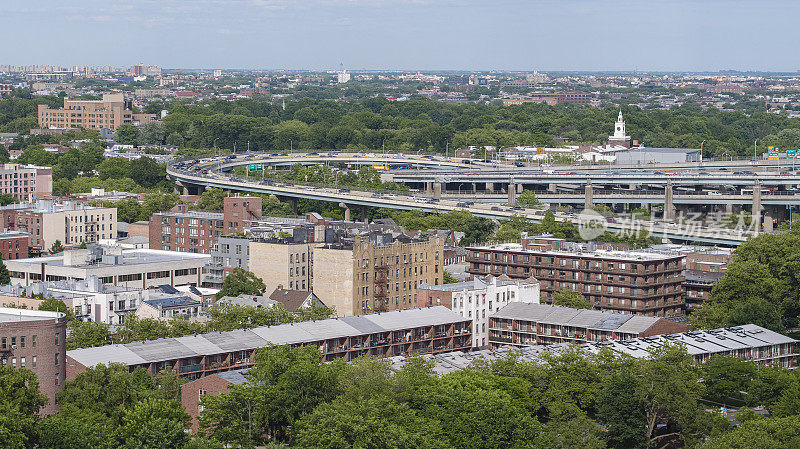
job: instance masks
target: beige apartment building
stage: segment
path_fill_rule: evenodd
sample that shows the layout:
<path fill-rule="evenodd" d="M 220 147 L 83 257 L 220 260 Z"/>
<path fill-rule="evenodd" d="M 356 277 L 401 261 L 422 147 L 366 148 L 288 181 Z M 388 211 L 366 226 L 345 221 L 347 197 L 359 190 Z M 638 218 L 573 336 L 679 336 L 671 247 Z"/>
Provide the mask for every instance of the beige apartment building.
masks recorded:
<path fill-rule="evenodd" d="M 251 241 L 249 245 L 249 270 L 264 281 L 268 293 L 278 288 L 293 290 L 311 290 L 312 268 L 312 254 L 314 253 L 313 244 L 305 243 L 290 243 L 274 242 L 274 243 Z"/>
<path fill-rule="evenodd" d="M 328 245 L 314 249 L 314 278 L 313 291 L 324 304 L 335 309 L 338 317 L 383 311 L 417 308 L 417 288 L 420 284 L 441 285 L 443 277 L 442 267 L 444 243 L 441 238 L 432 238 L 426 241 L 406 241 L 394 240 L 390 243 L 382 243 L 372 239 L 356 237 L 352 247 Z M 251 254 L 251 267 L 254 259 Z"/>
<path fill-rule="evenodd" d="M 5 229 L 27 232 L 30 236 L 29 245 L 32 249 L 47 250 L 58 240 L 66 247 L 77 246 L 84 242 L 89 243 L 97 243 L 101 239 L 117 238 L 117 208 L 91 207 L 81 203 L 69 202 L 58 203 L 47 200 L 40 200 L 35 203 L 14 204 L 0 207 L 0 221 Z"/>
<path fill-rule="evenodd" d="M 102 100 L 71 100 L 65 97 L 63 108 L 53 109 L 45 105 L 38 105 L 38 120 L 40 128 L 80 128 L 99 129 L 103 128 L 116 129 L 123 124 L 133 124 L 132 103 L 124 98 L 124 94 L 104 94 Z"/>

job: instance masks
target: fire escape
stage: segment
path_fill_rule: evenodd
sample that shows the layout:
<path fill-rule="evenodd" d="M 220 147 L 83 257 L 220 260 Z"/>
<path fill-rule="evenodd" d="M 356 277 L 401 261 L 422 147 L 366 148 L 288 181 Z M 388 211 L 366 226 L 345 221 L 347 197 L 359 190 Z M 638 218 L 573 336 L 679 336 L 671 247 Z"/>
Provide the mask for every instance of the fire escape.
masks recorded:
<path fill-rule="evenodd" d="M 388 267 L 387 265 L 375 265 L 374 288 L 374 312 L 383 312 L 388 311 L 389 298 Z"/>

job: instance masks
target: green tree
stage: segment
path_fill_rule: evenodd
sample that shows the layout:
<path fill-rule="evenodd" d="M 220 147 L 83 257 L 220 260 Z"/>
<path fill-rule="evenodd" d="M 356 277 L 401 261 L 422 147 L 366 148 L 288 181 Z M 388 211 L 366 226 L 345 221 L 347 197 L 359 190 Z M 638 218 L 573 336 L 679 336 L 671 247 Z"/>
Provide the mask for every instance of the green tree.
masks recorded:
<path fill-rule="evenodd" d="M 10 282 L 10 274 L 4 262 L 3 261 L 2 256 L 0 256 L 0 285 L 8 285 Z"/>
<path fill-rule="evenodd" d="M 50 449 L 112 449 L 117 447 L 116 440 L 116 427 L 111 419 L 103 413 L 87 410 L 79 410 L 73 407 L 65 407 L 57 414 L 52 415 L 40 421 L 37 425 L 37 431 L 40 447 Z"/>
<path fill-rule="evenodd" d="M 237 296 L 241 294 L 252 295 L 263 295 L 266 289 L 264 282 L 253 273 L 236 267 L 225 279 L 222 287 L 217 294 L 217 299 L 227 296 Z"/>
<path fill-rule="evenodd" d="M 454 447 L 449 444 L 443 434 L 442 426 L 438 421 L 426 419 L 420 416 L 406 404 L 399 403 L 382 396 L 352 401 L 339 399 L 327 404 L 323 404 L 297 423 L 297 431 L 295 446 L 301 448 L 320 448 L 341 449 L 358 447 L 363 448 L 425 448 L 429 449 Z"/>
<path fill-rule="evenodd" d="M 172 145 L 178 147 L 183 147 L 184 143 L 184 138 L 179 132 L 173 132 L 167 136 L 165 142 L 168 145 Z"/>
<path fill-rule="evenodd" d="M 224 198 L 230 195 L 229 191 L 217 188 L 210 188 L 203 191 L 197 203 L 191 209 L 202 211 L 220 212 L 223 210 Z"/>
<path fill-rule="evenodd" d="M 70 309 L 64 302 L 63 300 L 54 297 L 50 297 L 42 301 L 39 305 L 38 310 L 46 311 L 50 311 L 63 313 L 74 318 Z"/>
<path fill-rule="evenodd" d="M 15 204 L 20 203 L 18 199 L 9 194 L 0 194 L 0 206 L 5 206 L 11 204 Z"/>
<path fill-rule="evenodd" d="M 443 270 L 443 283 L 446 284 L 458 283 L 460 281 L 454 277 L 452 275 L 449 271 L 445 270 Z"/>
<path fill-rule="evenodd" d="M 725 355 L 714 355 L 702 365 L 703 371 L 703 381 L 706 391 L 706 396 L 713 401 L 720 403 L 729 404 L 732 399 L 736 405 L 745 401 L 744 393 L 750 389 L 750 382 L 756 373 L 756 365 L 751 362 L 745 361 L 737 357 Z"/>
<path fill-rule="evenodd" d="M 521 207 L 528 208 L 539 205 L 541 204 L 535 194 L 531 191 L 527 190 L 523 190 L 518 196 L 517 194 L 515 205 Z"/>
<path fill-rule="evenodd" d="M 60 240 L 57 239 L 53 244 L 49 250 L 50 255 L 51 254 L 55 254 L 63 252 L 65 248 L 63 246 Z"/>
<path fill-rule="evenodd" d="M 47 403 L 47 398 L 39 392 L 39 385 L 36 374 L 27 369 L 8 366 L 0 366 L 0 441 L 4 447 L 15 448 L 33 448 L 35 441 L 35 429 L 36 417 L 40 408 Z"/>
<path fill-rule="evenodd" d="M 109 325 L 103 322 L 94 321 L 84 322 L 77 320 L 73 320 L 69 322 L 69 335 L 67 341 L 67 346 L 69 350 L 86 347 L 100 346 L 113 343 L 113 337 Z"/>
<path fill-rule="evenodd" d="M 116 134 L 115 141 L 121 144 L 126 145 L 138 145 L 139 136 L 139 132 L 137 128 L 132 125 L 128 124 L 124 124 L 119 126 L 116 130 Z"/>
<path fill-rule="evenodd" d="M 128 177 L 131 175 L 130 162 L 123 158 L 107 158 L 100 163 L 97 169 L 99 178 L 103 180 L 111 178 L 114 179 L 118 179 Z"/>
<path fill-rule="evenodd" d="M 120 439 L 122 443 L 122 447 L 126 449 L 183 449 L 188 442 L 189 437 L 186 431 L 190 418 L 178 400 L 150 397 L 139 402 L 125 413 L 122 426 L 119 430 Z"/>
<path fill-rule="evenodd" d="M 568 289 L 563 289 L 553 293 L 553 304 L 578 309 L 591 309 L 592 307 L 582 294 L 576 290 Z"/>
<path fill-rule="evenodd" d="M 636 392 L 636 386 L 640 380 L 627 370 L 623 370 L 613 374 L 609 380 L 604 386 L 598 398 L 598 419 L 606 427 L 606 439 L 610 449 L 634 449 L 648 447 L 648 438 L 646 433 L 647 425 L 645 414 L 645 405 Z"/>
<path fill-rule="evenodd" d="M 765 448 L 790 448 L 797 447 L 800 442 L 800 414 L 786 417 L 771 419 L 754 419 L 743 422 L 741 426 L 729 432 L 713 437 L 703 445 L 703 449 L 742 449 Z"/>
<path fill-rule="evenodd" d="M 149 157 L 141 157 L 130 162 L 130 177 L 138 184 L 145 187 L 153 187 L 165 180 L 166 174 L 166 170 L 164 166 L 159 164 L 153 159 Z"/>

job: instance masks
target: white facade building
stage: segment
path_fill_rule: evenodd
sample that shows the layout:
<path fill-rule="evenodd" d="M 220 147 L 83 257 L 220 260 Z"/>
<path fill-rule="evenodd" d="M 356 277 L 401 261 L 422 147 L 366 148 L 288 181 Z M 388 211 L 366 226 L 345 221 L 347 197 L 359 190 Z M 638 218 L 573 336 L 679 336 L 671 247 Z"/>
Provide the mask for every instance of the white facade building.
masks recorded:
<path fill-rule="evenodd" d="M 431 305 L 441 304 L 449 307 L 463 317 L 472 319 L 473 327 L 473 347 L 486 347 L 489 342 L 488 317 L 511 302 L 540 303 L 540 283 L 534 278 L 523 280 L 510 280 L 504 276 L 500 278 L 489 276 L 484 279 L 477 278 L 470 281 L 434 286 L 423 283 L 418 288 L 418 305 L 424 306 L 427 298 Z"/>
<path fill-rule="evenodd" d="M 124 249 L 117 247 L 101 247 L 97 245 L 89 245 L 90 249 L 68 250 L 53 256 L 11 260 L 5 262 L 11 276 L 11 283 L 24 286 L 43 281 L 78 280 L 85 280 L 93 276 L 100 278 L 101 282 L 115 286 L 144 289 L 157 287 L 161 285 L 201 285 L 202 268 L 210 262 L 210 255 L 192 253 L 145 249 Z"/>

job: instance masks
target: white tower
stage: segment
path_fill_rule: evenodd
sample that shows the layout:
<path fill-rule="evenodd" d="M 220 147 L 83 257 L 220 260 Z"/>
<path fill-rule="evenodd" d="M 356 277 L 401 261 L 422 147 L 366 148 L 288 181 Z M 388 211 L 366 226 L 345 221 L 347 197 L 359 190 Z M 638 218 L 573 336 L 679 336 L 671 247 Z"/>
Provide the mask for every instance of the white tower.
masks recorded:
<path fill-rule="evenodd" d="M 620 110 L 617 121 L 615 122 L 615 126 L 613 135 L 609 137 L 609 143 L 612 144 L 625 146 L 630 148 L 631 140 L 630 136 L 626 136 L 625 125 L 621 110 Z"/>

